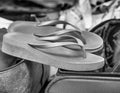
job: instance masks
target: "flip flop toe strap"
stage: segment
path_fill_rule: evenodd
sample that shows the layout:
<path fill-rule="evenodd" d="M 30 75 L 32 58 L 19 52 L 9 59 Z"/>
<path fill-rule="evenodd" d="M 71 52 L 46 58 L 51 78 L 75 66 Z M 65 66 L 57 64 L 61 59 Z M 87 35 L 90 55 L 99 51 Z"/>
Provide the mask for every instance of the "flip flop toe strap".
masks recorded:
<path fill-rule="evenodd" d="M 36 40 L 41 41 L 47 41 L 46 43 L 42 44 L 28 44 L 31 46 L 35 48 L 43 49 L 45 49 L 43 50 L 52 48 L 57 47 L 61 47 L 68 48 L 65 50 L 69 49 L 71 52 L 72 50 L 71 54 L 74 50 L 75 53 L 79 55 L 78 52 L 78 48 L 81 53 L 82 51 L 85 58 L 86 53 L 85 55 L 85 51 L 83 47 L 86 42 L 82 35 L 80 31 L 80 29 L 73 25 L 67 22 L 63 21 L 54 20 L 52 21 L 43 22 L 39 24 L 37 24 L 37 26 L 42 27 L 51 26 L 55 26 L 59 24 L 61 24 L 65 26 L 67 26 L 68 25 L 73 27 L 74 29 L 75 27 L 75 30 L 65 29 L 57 31 L 53 33 L 48 34 L 43 36 L 44 35 L 34 34 L 34 35 L 36 38 Z M 77 47 L 77 48 L 74 47 L 78 46 Z"/>
<path fill-rule="evenodd" d="M 44 43 L 40 44 L 35 44 L 31 43 L 27 44 L 34 48 L 38 48 L 37 49 L 39 48 L 40 50 L 51 49 L 49 48 L 59 47 L 72 46 L 70 45 L 75 46 L 79 46 L 80 47 L 79 50 L 73 49 L 74 48 L 69 48 L 69 51 L 71 51 L 71 53 L 75 52 L 74 53 L 73 55 L 71 54 L 68 54 L 68 56 L 72 56 L 70 55 L 74 56 L 77 54 L 79 54 L 77 55 L 78 57 L 80 53 L 81 54 L 84 54 L 80 57 L 86 57 L 86 55 L 85 51 L 83 47 L 84 45 L 82 41 L 78 38 L 74 36 L 70 35 L 68 35 L 64 34 L 66 35 L 56 36 L 47 36 L 40 38 L 42 37 L 39 38 L 39 35 L 36 35 L 34 36 L 38 38 L 39 39 L 35 39 L 40 41 L 41 39 L 41 41 L 44 40 L 52 40 L 49 42 Z M 69 39 L 66 41 L 63 41 L 64 38 L 64 40 Z M 72 41 L 69 40 L 70 39 L 72 39 Z M 62 52 L 64 51 L 59 51 Z"/>
<path fill-rule="evenodd" d="M 57 47 L 71 45 L 79 45 L 77 43 L 71 42 L 54 42 L 56 43 L 51 43 L 39 44 L 35 44 L 29 43 L 29 45 L 37 48 L 44 49 Z M 82 48 L 81 45 L 80 47 Z"/>
<path fill-rule="evenodd" d="M 78 36 L 84 43 L 85 45 L 86 43 L 86 42 L 83 35 L 82 35 L 81 31 L 78 27 L 71 24 L 65 21 L 59 20 L 51 20 L 53 21 L 48 21 L 37 24 L 38 27 L 53 26 L 55 26 L 61 24 L 65 27 L 68 25 L 74 28 L 75 30 L 68 29 L 64 29 L 60 31 L 55 32 L 51 34 L 48 35 L 59 35 L 67 33 L 66 34 L 73 32 L 71 33 L 73 34 L 80 35 Z"/>
<path fill-rule="evenodd" d="M 68 25 L 74 28 L 79 31 L 81 31 L 79 28 L 65 21 L 58 20 L 60 21 L 56 20 L 51 20 L 53 21 L 42 22 L 36 25 L 41 27 L 46 26 L 55 26 L 59 24 L 62 24 L 64 28 L 65 27 Z"/>
<path fill-rule="evenodd" d="M 65 41 L 63 42 L 68 41 L 75 41 L 79 44 L 77 45 L 85 46 L 83 45 L 87 42 L 84 42 L 84 38 L 82 37 L 80 32 L 76 30 L 66 30 L 68 31 L 64 30 L 62 31 L 58 31 L 55 33 L 44 36 L 43 36 L 37 34 L 33 34 L 38 38 L 35 39 L 42 41 L 40 40 L 44 41 L 55 42 Z M 64 32 L 64 33 L 63 34 L 63 32 Z"/>
<path fill-rule="evenodd" d="M 40 40 L 49 41 L 51 41 L 55 39 L 55 38 L 59 38 L 60 35 L 68 35 L 73 36 L 79 39 L 85 44 L 86 44 L 86 41 L 83 37 L 81 33 L 82 32 L 80 32 L 76 30 L 61 30 L 56 32 L 43 36 L 44 35 L 34 34 L 37 38 L 38 36 Z"/>

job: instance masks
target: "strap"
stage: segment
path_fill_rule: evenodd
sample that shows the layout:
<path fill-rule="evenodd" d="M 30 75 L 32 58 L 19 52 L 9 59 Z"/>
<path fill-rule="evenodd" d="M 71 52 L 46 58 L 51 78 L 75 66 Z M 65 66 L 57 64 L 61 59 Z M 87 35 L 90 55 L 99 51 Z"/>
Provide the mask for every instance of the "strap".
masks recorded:
<path fill-rule="evenodd" d="M 47 49 L 57 47 L 63 47 L 67 48 L 71 51 L 75 51 L 74 52 L 76 51 L 77 54 L 78 50 L 77 48 L 77 52 L 75 48 L 74 49 L 67 46 L 73 45 L 78 46 L 79 46 L 81 51 L 84 53 L 84 57 L 86 57 L 86 54 L 84 49 L 83 47 L 85 43 L 86 45 L 85 39 L 83 37 L 79 28 L 65 21 L 52 20 L 52 21 L 43 22 L 39 24 L 37 24 L 38 27 L 55 26 L 59 24 L 63 24 L 64 26 L 69 25 L 75 28 L 77 30 L 73 30 L 67 29 L 66 30 L 64 29 L 60 30 L 53 33 L 47 34 L 49 35 L 43 35 L 45 36 L 37 34 L 32 34 L 35 36 L 36 40 L 41 41 L 49 41 L 43 44 L 34 44 L 30 43 L 27 45 L 30 45 L 32 47 L 42 49 Z"/>
<path fill-rule="evenodd" d="M 73 36 L 67 35 L 63 35 L 61 36 L 57 36 L 47 37 L 45 38 L 49 40 L 50 38 L 51 40 L 52 41 L 54 42 L 48 42 L 43 44 L 38 44 L 34 45 L 29 43 L 29 45 L 38 47 L 39 48 L 51 48 L 61 46 L 72 45 L 76 45 L 81 47 L 81 49 L 84 45 L 83 42 L 79 39 Z M 67 38 L 75 40 L 73 41 L 64 41 L 64 42 L 60 40 L 65 39 Z M 39 40 L 43 40 L 41 39 L 39 38 Z M 43 39 L 45 39 L 44 37 Z"/>
<path fill-rule="evenodd" d="M 42 26 L 55 26 L 59 24 L 63 24 L 66 28 L 67 25 L 71 26 L 77 30 L 81 32 L 79 28 L 65 21 L 58 20 L 60 21 L 56 20 L 51 20 L 53 21 L 42 22 L 36 25 L 41 27 Z"/>
<path fill-rule="evenodd" d="M 38 34 L 34 34 L 34 36 L 39 37 L 40 40 L 49 41 L 53 40 L 58 37 L 58 39 L 60 35 L 68 35 L 73 36 L 79 39 L 85 44 L 86 44 L 86 42 L 81 33 L 82 32 L 80 32 L 76 30 L 72 30 L 68 29 L 66 30 L 62 29 L 64 30 L 60 30 L 56 32 L 43 36 L 42 36 Z"/>
<path fill-rule="evenodd" d="M 78 45 L 79 47 L 79 44 L 78 43 L 70 42 L 54 42 L 56 43 L 51 43 L 39 44 L 35 44 L 29 43 L 28 45 L 38 48 L 44 49 L 49 48 L 57 47 L 69 45 Z M 80 47 L 81 47 L 81 46 L 80 45 Z"/>
<path fill-rule="evenodd" d="M 35 39 L 40 41 L 41 39 L 41 41 L 44 40 L 51 41 L 49 42 L 38 44 L 29 43 L 28 45 L 34 48 L 45 49 L 47 49 L 57 47 L 62 47 L 71 45 L 75 45 L 80 47 L 80 53 L 82 50 L 83 56 L 84 57 L 86 57 L 86 55 L 85 51 L 83 47 L 84 45 L 82 41 L 78 38 L 73 35 L 69 35 L 68 33 L 68 35 L 64 34 L 65 35 L 54 36 L 56 35 L 52 36 L 42 36 L 42 37 L 38 35 L 33 35 L 37 38 Z M 69 48 L 69 50 L 74 51 L 75 51 L 77 50 Z M 71 39 L 72 39 L 72 41 L 68 40 Z M 63 40 L 67 40 L 68 41 L 63 41 Z M 78 52 L 78 50 L 76 51 Z"/>

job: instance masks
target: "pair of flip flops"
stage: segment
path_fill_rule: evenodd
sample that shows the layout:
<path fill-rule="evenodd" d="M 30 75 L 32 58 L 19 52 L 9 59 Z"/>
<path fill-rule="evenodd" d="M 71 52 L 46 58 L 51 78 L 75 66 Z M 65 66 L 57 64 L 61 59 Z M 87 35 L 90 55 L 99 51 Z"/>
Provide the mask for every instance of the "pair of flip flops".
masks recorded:
<path fill-rule="evenodd" d="M 10 25 L 10 26 L 8 29 L 8 33 L 4 35 L 3 40 L 2 51 L 10 55 L 29 60 L 36 62 L 53 66 L 64 69 L 78 71 L 89 71 L 99 69 L 103 67 L 104 65 L 104 58 L 100 56 L 93 54 L 96 51 L 100 50 L 103 46 L 103 40 L 97 35 L 91 32 L 80 32 L 80 30 L 76 27 L 64 21 L 60 21 L 54 20 L 55 21 L 50 21 L 39 23 L 39 24 L 35 22 L 31 22 L 17 21 Z M 69 29 L 65 29 L 57 28 L 56 26 L 57 24 L 70 25 L 76 29 L 74 30 Z"/>

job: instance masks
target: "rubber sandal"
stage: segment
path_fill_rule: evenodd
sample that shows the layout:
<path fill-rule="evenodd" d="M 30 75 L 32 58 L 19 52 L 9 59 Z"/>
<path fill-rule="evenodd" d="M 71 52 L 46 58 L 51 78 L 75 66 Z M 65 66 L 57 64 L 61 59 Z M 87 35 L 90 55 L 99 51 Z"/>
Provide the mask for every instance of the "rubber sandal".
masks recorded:
<path fill-rule="evenodd" d="M 85 43 L 86 40 L 86 43 L 84 47 L 86 51 L 88 51 L 92 53 L 94 53 L 98 51 L 101 51 L 103 48 L 103 41 L 101 37 L 91 32 L 83 31 L 82 33 L 79 29 L 79 28 L 76 27 L 67 22 L 63 21 L 59 21 L 53 20 L 54 21 L 43 22 L 40 24 L 39 22 L 39 24 L 35 22 L 29 22 L 21 21 L 17 21 L 10 25 L 9 29 L 8 27 L 8 32 L 18 32 L 26 34 L 32 34 L 34 33 L 43 35 L 47 35 L 51 33 L 57 32 L 58 31 L 62 29 L 60 28 L 55 27 L 55 25 L 59 24 L 63 24 L 64 26 L 69 25 L 73 27 L 79 32 L 81 33 L 84 38 L 83 39 L 81 38 L 84 43 Z M 65 31 L 64 29 L 63 32 Z"/>
<path fill-rule="evenodd" d="M 2 51 L 5 53 L 21 58 L 28 60 L 29 60 L 40 63 L 50 65 L 55 67 L 69 70 L 82 71 L 89 71 L 98 69 L 103 67 L 104 65 L 104 58 L 100 56 L 95 55 L 90 53 L 87 53 L 84 49 L 84 45 L 80 39 L 73 35 L 65 35 L 67 34 L 61 35 L 59 36 L 58 41 L 54 42 L 47 42 L 43 40 L 39 36 L 39 35 L 30 34 L 26 34 L 15 32 L 11 32 L 13 33 L 6 33 L 8 34 L 4 35 L 3 40 Z M 69 49 L 62 46 L 68 46 L 71 45 L 79 46 L 79 50 L 80 54 L 78 54 L 78 49 L 77 51 L 73 49 Z M 73 41 L 64 41 L 60 40 L 64 38 L 69 38 L 75 40 Z M 50 50 L 54 52 L 54 54 L 49 51 Z M 75 56 L 77 54 L 80 56 Z"/>

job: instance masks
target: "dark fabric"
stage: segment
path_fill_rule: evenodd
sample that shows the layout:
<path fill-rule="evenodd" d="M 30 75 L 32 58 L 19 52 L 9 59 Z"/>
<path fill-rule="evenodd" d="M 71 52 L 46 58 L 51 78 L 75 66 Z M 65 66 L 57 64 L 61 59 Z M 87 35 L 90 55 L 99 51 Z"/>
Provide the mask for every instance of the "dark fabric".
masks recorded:
<path fill-rule="evenodd" d="M 28 20 L 26 21 L 35 20 L 29 15 L 34 14 L 39 15 L 43 15 L 43 14 L 45 15 L 52 12 L 58 12 L 62 10 L 68 9 L 74 5 L 76 5 L 74 4 L 78 1 L 76 0 L 0 0 L 0 16 L 8 19 L 16 21 L 17 20 Z M 46 7 L 44 5 L 48 4 L 47 1 L 54 3 L 55 1 L 56 6 L 52 8 Z M 36 3 L 39 2 L 41 3 Z"/>
<path fill-rule="evenodd" d="M 50 12 L 54 10 L 52 9 L 44 8 L 44 7 L 33 3 L 25 0 L 0 0 L 0 11 L 3 12 L 10 12 L 25 13 L 35 13 L 40 12 L 38 13 L 45 12 Z"/>
<path fill-rule="evenodd" d="M 29 93 L 42 93 L 40 92 L 45 90 L 43 88 L 47 81 L 49 77 L 49 70 L 50 70 L 49 66 L 37 63 L 36 62 L 26 61 L 26 63 L 29 69 L 30 73 L 31 81 L 32 83 L 31 88 L 31 92 Z"/>
<path fill-rule="evenodd" d="M 107 65 L 111 66 L 112 67 L 117 63 L 120 61 L 120 44 L 117 42 L 120 42 L 120 19 L 110 19 L 112 20 L 108 20 L 99 24 L 92 29 L 91 32 L 93 32 L 99 35 L 103 38 L 104 43 L 104 47 L 105 51 L 104 50 L 105 56 L 106 61 L 107 59 Z"/>
<path fill-rule="evenodd" d="M 46 13 L 54 11 L 58 11 L 63 9 L 67 9 L 70 8 L 69 5 L 72 6 L 75 4 L 76 0 L 58 0 L 60 1 L 56 0 L 35 0 L 37 1 L 33 0 L 0 0 L 0 12 L 4 13 L 5 12 L 10 12 L 21 13 L 25 13 L 23 14 L 28 13 Z M 48 2 L 47 1 L 52 3 L 56 2 L 56 6 L 52 8 L 47 7 L 43 6 L 47 4 L 44 4 Z M 64 3 L 68 5 L 61 5 L 59 4 L 64 4 Z M 37 2 L 42 2 L 38 4 Z"/>

